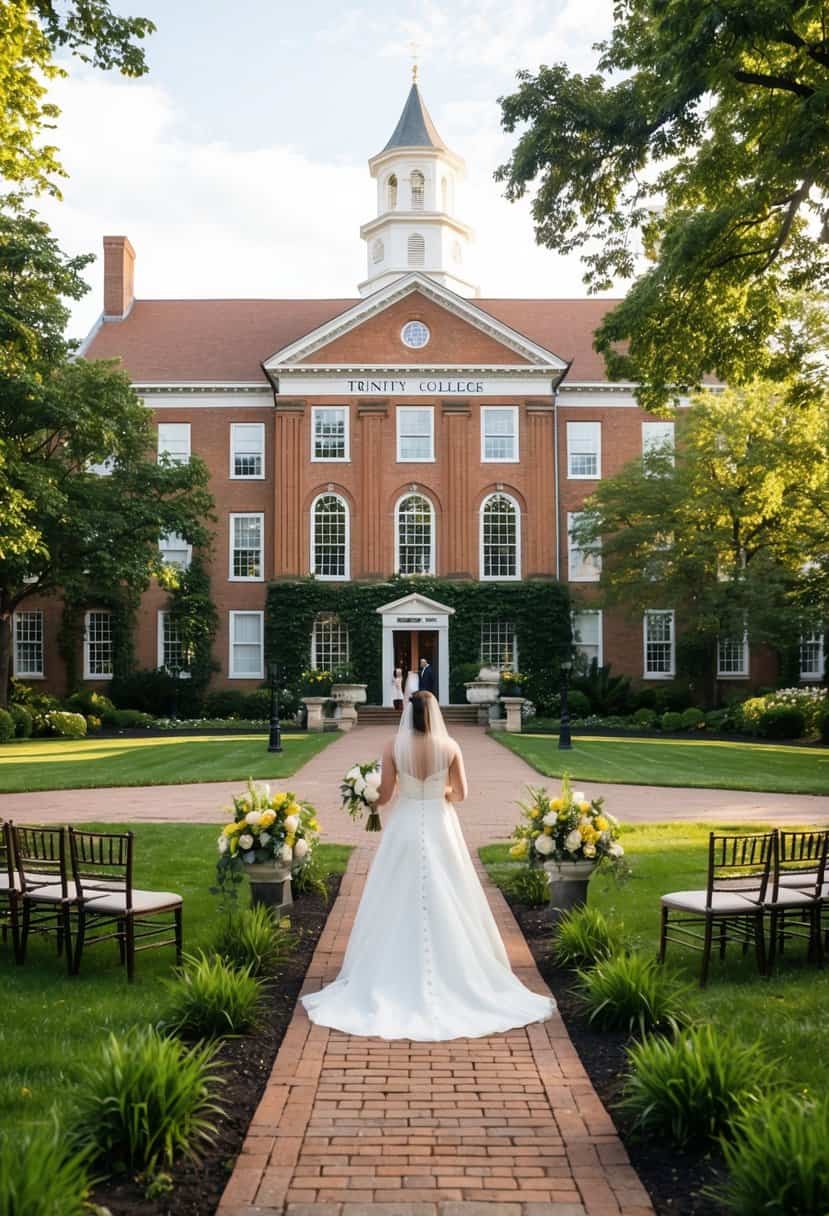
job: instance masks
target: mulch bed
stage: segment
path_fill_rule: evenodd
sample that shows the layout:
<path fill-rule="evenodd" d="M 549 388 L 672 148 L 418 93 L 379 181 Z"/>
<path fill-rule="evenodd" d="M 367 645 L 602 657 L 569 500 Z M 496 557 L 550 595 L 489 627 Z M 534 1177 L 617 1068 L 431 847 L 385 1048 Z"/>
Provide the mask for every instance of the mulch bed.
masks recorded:
<path fill-rule="evenodd" d="M 567 1030 L 598 1095 L 612 1117 L 633 1165 L 650 1196 L 657 1216 L 725 1216 L 725 1207 L 701 1193 L 703 1188 L 717 1185 L 724 1180 L 724 1164 L 718 1150 L 698 1152 L 677 1149 L 663 1139 L 641 1140 L 633 1131 L 630 1121 L 613 1108 L 620 1095 L 626 1064 L 625 1045 L 630 1041 L 623 1032 L 595 1031 L 580 1011 L 572 993 L 576 972 L 554 965 L 550 951 L 552 928 L 549 909 L 531 909 L 514 901 L 509 892 L 503 891 L 530 947 L 537 967 L 554 994 Z"/>
<path fill-rule="evenodd" d="M 294 906 L 291 917 L 292 926 L 299 936 L 297 947 L 286 966 L 281 969 L 269 986 L 263 1028 L 258 1035 L 223 1040 L 218 1060 L 226 1079 L 217 1098 L 225 1113 L 217 1122 L 218 1130 L 214 1148 L 207 1151 L 200 1163 L 178 1162 L 173 1171 L 174 1190 L 160 1199 L 147 1199 L 144 1188 L 131 1179 L 105 1183 L 95 1189 L 93 1200 L 113 1216 L 204 1216 L 215 1211 L 231 1173 L 253 1115 L 263 1093 L 277 1053 L 291 1019 L 307 969 L 340 886 L 342 875 L 328 876 L 329 899 L 327 903 L 317 894 L 304 895 Z"/>

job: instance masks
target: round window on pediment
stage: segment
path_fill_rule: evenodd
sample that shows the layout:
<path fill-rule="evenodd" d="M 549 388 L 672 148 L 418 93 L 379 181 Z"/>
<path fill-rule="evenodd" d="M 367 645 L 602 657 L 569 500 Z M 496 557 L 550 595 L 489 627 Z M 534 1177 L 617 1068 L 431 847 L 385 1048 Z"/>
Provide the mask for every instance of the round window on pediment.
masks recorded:
<path fill-rule="evenodd" d="M 430 332 L 428 328 L 422 321 L 413 320 L 406 323 L 403 327 L 401 333 L 401 337 L 404 344 L 411 349 L 419 349 L 425 347 L 430 339 Z"/>

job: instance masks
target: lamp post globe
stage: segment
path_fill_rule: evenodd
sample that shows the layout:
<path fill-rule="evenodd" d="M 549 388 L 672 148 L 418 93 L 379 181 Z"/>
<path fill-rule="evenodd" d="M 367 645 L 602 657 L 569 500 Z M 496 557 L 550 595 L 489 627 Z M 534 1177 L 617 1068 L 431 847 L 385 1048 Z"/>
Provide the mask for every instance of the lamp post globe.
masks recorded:
<path fill-rule="evenodd" d="M 568 699 L 569 679 L 573 664 L 571 660 L 568 658 L 563 660 L 560 665 L 561 677 L 561 698 L 560 721 L 558 744 L 558 750 L 572 750 Z"/>
<path fill-rule="evenodd" d="M 271 662 L 269 666 L 270 700 L 270 721 L 268 752 L 282 752 L 281 731 L 279 713 L 278 678 L 279 670 L 277 662 Z"/>

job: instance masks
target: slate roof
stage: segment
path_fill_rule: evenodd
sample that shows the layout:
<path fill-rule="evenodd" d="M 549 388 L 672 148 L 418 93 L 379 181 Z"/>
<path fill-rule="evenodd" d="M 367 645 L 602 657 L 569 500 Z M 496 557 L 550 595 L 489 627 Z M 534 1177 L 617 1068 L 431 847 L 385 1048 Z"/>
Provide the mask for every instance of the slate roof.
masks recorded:
<path fill-rule="evenodd" d="M 399 147 L 430 147 L 444 151 L 448 148 L 437 131 L 426 107 L 416 83 L 413 83 L 397 125 L 383 152 Z"/>

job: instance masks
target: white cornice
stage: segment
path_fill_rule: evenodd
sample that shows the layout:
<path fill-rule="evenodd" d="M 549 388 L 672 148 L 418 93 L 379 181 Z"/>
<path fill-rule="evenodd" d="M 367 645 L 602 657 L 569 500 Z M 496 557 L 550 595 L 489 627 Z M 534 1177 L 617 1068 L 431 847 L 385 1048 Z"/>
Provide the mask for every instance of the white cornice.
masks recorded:
<path fill-rule="evenodd" d="M 377 231 L 392 224 L 398 225 L 402 222 L 410 222 L 418 227 L 435 226 L 440 225 L 451 229 L 471 240 L 473 236 L 473 230 L 466 224 L 441 211 L 411 211 L 403 212 L 386 210 L 375 218 L 363 224 L 360 229 L 360 238 L 365 239 Z"/>

